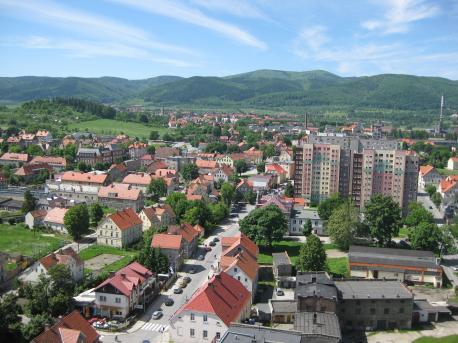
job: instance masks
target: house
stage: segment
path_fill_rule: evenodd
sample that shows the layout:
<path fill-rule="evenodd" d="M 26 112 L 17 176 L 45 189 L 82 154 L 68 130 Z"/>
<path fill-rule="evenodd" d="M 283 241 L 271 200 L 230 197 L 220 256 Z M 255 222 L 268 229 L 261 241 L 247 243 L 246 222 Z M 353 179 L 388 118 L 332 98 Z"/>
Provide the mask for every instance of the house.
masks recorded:
<path fill-rule="evenodd" d="M 36 145 L 38 142 L 38 140 L 35 134 L 23 132 L 21 134 L 20 132 L 20 137 L 21 137 L 24 143 L 25 147 L 27 147 L 31 145 Z"/>
<path fill-rule="evenodd" d="M 22 178 L 25 182 L 30 182 L 40 177 L 41 176 L 45 176 L 49 177 L 52 174 L 54 170 L 46 163 L 37 163 L 35 164 L 28 164 L 21 166 L 23 167 L 18 168 L 14 174 L 15 175 Z"/>
<path fill-rule="evenodd" d="M 147 173 L 131 173 L 124 177 L 122 183 L 127 184 L 132 186 L 132 188 L 138 189 L 145 193 L 152 179 L 151 175 Z"/>
<path fill-rule="evenodd" d="M 438 260 L 432 251 L 426 251 L 386 248 L 377 248 L 362 246 L 351 246 L 349 250 L 349 263 L 351 276 L 366 279 L 396 279 L 402 282 L 419 283 L 419 284 L 428 283 L 435 287 L 441 287 L 443 272 Z"/>
<path fill-rule="evenodd" d="M 111 246 L 120 248 L 124 248 L 139 240 L 142 235 L 142 221 L 131 207 L 127 209 L 118 211 L 105 217 L 99 225 L 97 229 L 97 244 Z"/>
<path fill-rule="evenodd" d="M 98 201 L 98 192 L 100 188 L 108 183 L 108 175 L 103 173 L 90 172 L 86 173 L 74 171 L 67 171 L 62 174 L 55 175 L 54 180 L 46 180 L 46 187 L 48 191 L 56 195 L 80 202 L 85 202 L 90 204 Z"/>
<path fill-rule="evenodd" d="M 226 165 L 232 168 L 234 167 L 235 160 L 234 160 L 232 155 L 217 155 L 215 159 L 220 165 Z M 239 159 L 243 159 L 243 155 L 242 157 L 241 155 Z M 236 158 L 236 156 L 233 157 Z"/>
<path fill-rule="evenodd" d="M 162 204 L 164 205 L 160 205 L 149 207 L 144 208 L 140 211 L 139 216 L 143 223 L 142 228 L 143 226 L 143 231 L 147 231 L 149 229 L 153 226 L 167 226 L 171 224 L 175 224 L 176 220 L 176 216 L 171 206 L 167 204 Z"/>
<path fill-rule="evenodd" d="M 276 186 L 276 179 L 273 175 L 269 174 L 264 174 L 262 175 L 253 175 L 248 178 L 248 183 L 249 181 L 252 185 L 253 191 L 258 192 L 266 192 Z"/>
<path fill-rule="evenodd" d="M 253 186 L 251 182 L 250 182 L 246 179 L 241 179 L 241 180 L 236 186 L 236 190 L 242 194 L 244 194 L 250 191 L 253 191 Z"/>
<path fill-rule="evenodd" d="M 199 174 L 208 174 L 210 173 L 220 165 L 215 161 L 211 160 L 197 159 L 195 164 L 199 169 Z"/>
<path fill-rule="evenodd" d="M 167 229 L 167 233 L 173 235 L 181 235 L 183 239 L 183 246 L 184 258 L 191 258 L 196 251 L 200 235 L 199 236 L 199 231 L 194 228 L 195 227 L 188 223 L 183 223 L 179 225 L 169 225 Z"/>
<path fill-rule="evenodd" d="M 256 294 L 256 290 L 258 278 L 259 265 L 256 258 L 252 256 L 246 251 L 242 251 L 234 256 L 226 255 L 222 255 L 218 267 L 220 271 L 223 271 L 237 280 L 243 284 L 246 289 L 250 292 L 253 298 Z"/>
<path fill-rule="evenodd" d="M 38 130 L 35 135 L 39 143 L 51 143 L 53 140 L 52 133 L 46 130 Z"/>
<path fill-rule="evenodd" d="M 228 182 L 232 175 L 233 175 L 234 171 L 232 168 L 226 165 L 221 165 L 211 172 L 210 173 L 213 177 L 213 178 L 217 183 L 220 179 L 224 182 Z"/>
<path fill-rule="evenodd" d="M 292 276 L 292 264 L 288 254 L 286 250 L 285 252 L 279 253 L 272 253 L 273 263 L 272 270 L 275 278 L 277 279 L 285 277 L 289 277 Z"/>
<path fill-rule="evenodd" d="M 178 342 L 198 343 L 207 341 L 218 340 L 224 335 L 231 323 L 236 322 L 240 322 L 250 316 L 251 299 L 251 295 L 241 283 L 224 272 L 215 275 L 196 291 L 190 300 L 183 305 L 171 318 L 169 331 L 171 340 Z"/>
<path fill-rule="evenodd" d="M 306 343 L 307 342 L 332 343 L 340 343 L 342 339 L 338 316 L 334 313 L 320 312 L 297 312 L 294 319 L 294 330 L 302 333 Z"/>
<path fill-rule="evenodd" d="M 143 156 L 147 154 L 147 151 L 148 145 L 144 143 L 139 142 L 135 142 L 128 147 L 129 151 L 129 157 L 132 159 L 139 159 Z"/>
<path fill-rule="evenodd" d="M 418 181 L 418 186 L 419 184 L 420 189 L 424 189 L 428 185 L 433 185 L 437 188 L 441 181 L 442 181 L 442 177 L 434 167 L 430 165 L 425 165 L 427 166 L 420 166 Z"/>
<path fill-rule="evenodd" d="M 265 173 L 274 175 L 276 178 L 276 184 L 280 184 L 285 182 L 287 178 L 287 173 L 280 165 L 276 163 L 272 163 L 265 166 Z"/>
<path fill-rule="evenodd" d="M 289 235 L 293 236 L 298 235 L 303 235 L 303 228 L 305 223 L 310 220 L 312 227 L 312 233 L 316 234 L 320 236 L 326 235 L 325 227 L 324 222 L 319 216 L 317 210 L 312 208 L 306 208 L 301 205 L 294 205 L 292 211 L 290 219 L 288 224 L 288 229 Z"/>
<path fill-rule="evenodd" d="M 440 180 L 438 191 L 442 198 L 442 206 L 445 207 L 449 205 L 450 204 L 454 204 L 455 202 L 456 196 L 458 193 L 458 176 L 456 175 L 452 175 L 447 177 L 448 178 Z"/>
<path fill-rule="evenodd" d="M 157 288 L 155 275 L 149 270 L 137 262 L 134 262 L 114 273 L 116 274 L 110 277 L 99 285 L 94 289 L 95 295 L 95 300 L 96 314 L 103 317 L 124 319 L 136 308 L 144 309 L 151 300 Z"/>
<path fill-rule="evenodd" d="M 184 241 L 182 235 L 160 234 L 154 234 L 151 244 L 151 247 L 156 249 L 157 248 L 168 258 L 169 265 L 174 271 L 178 271 L 182 266 L 185 254 L 184 253 Z"/>
<path fill-rule="evenodd" d="M 222 256 L 235 256 L 240 253 L 244 251 L 248 252 L 253 258 L 257 259 L 259 253 L 259 249 L 257 245 L 250 239 L 244 234 L 240 232 L 237 235 L 228 237 L 222 237 L 221 242 Z"/>
<path fill-rule="evenodd" d="M 67 248 L 59 250 L 43 257 L 36 262 L 21 275 L 20 280 L 27 283 L 35 283 L 39 281 L 39 275 L 48 275 L 51 268 L 57 265 L 65 265 L 69 270 L 73 281 L 76 282 L 83 280 L 84 261 L 80 257 L 71 247 L 67 247 Z"/>
<path fill-rule="evenodd" d="M 450 157 L 448 160 L 447 165 L 447 169 L 450 170 L 458 170 L 458 157 Z"/>
<path fill-rule="evenodd" d="M 49 165 L 53 170 L 55 172 L 59 172 L 63 170 L 67 167 L 67 163 L 66 159 L 62 157 L 46 156 L 35 156 L 30 162 L 30 164 L 38 164 L 45 163 Z"/>
<path fill-rule="evenodd" d="M 277 342 L 300 343 L 305 342 L 302 337 L 302 333 L 294 330 L 274 328 L 256 325 L 256 326 L 245 324 L 231 323 L 228 329 L 218 342 L 223 343 L 256 343 Z"/>
<path fill-rule="evenodd" d="M 113 183 L 109 185 L 101 187 L 98 192 L 98 198 L 100 203 L 109 207 L 122 210 L 123 209 L 132 208 L 136 211 L 139 211 L 144 205 L 144 198 L 143 193 L 141 190 L 133 188 L 131 185 L 122 183 Z"/>
<path fill-rule="evenodd" d="M 156 160 L 149 164 L 147 168 L 147 173 L 151 174 L 155 174 L 156 170 L 161 169 L 166 169 L 168 168 L 168 164 L 164 161 L 160 160 L 158 161 Z"/>
<path fill-rule="evenodd" d="M 413 307 L 412 320 L 412 324 L 426 323 L 437 322 L 439 319 L 440 315 L 451 316 L 451 311 L 445 306 L 441 306 L 433 305 L 424 299 L 415 299 L 414 302 Z"/>
<path fill-rule="evenodd" d="M 64 218 L 65 214 L 69 210 L 65 208 L 60 208 L 56 207 L 49 210 L 45 216 L 43 220 L 43 225 L 52 229 L 52 230 L 60 232 L 67 233 L 67 231 L 65 227 Z"/>
<path fill-rule="evenodd" d="M 31 229 L 35 228 L 36 227 L 44 225 L 44 219 L 46 216 L 47 212 L 46 210 L 38 209 L 40 210 L 35 210 L 27 213 L 25 216 L 25 224 Z"/>
<path fill-rule="evenodd" d="M 16 212 L 21 210 L 23 206 L 24 202 L 23 200 L 16 200 L 12 198 L 0 198 L 0 210 L 2 210 L 10 212 Z"/>
<path fill-rule="evenodd" d="M 155 152 L 155 159 L 163 160 L 166 159 L 171 156 L 180 156 L 181 154 L 180 149 L 171 147 L 156 147 Z"/>
<path fill-rule="evenodd" d="M 141 166 L 143 167 L 146 167 L 153 163 L 154 159 L 154 155 L 150 154 L 146 154 L 140 157 Z"/>
<path fill-rule="evenodd" d="M 31 340 L 31 343 L 71 343 L 69 342 L 78 343 L 96 343 L 100 342 L 100 336 L 87 320 L 76 310 L 63 317 L 58 318 L 55 324 L 49 328 L 47 328 L 39 335 Z"/>
<path fill-rule="evenodd" d="M 127 172 L 127 168 L 125 164 L 123 163 L 119 163 L 115 164 L 112 164 L 108 170 L 107 172 L 109 181 L 107 182 L 120 182 L 125 177 Z"/>
<path fill-rule="evenodd" d="M 0 165 L 4 166 L 9 165 L 11 165 L 17 168 L 26 163 L 29 161 L 29 156 L 28 154 L 18 153 L 10 153 L 8 152 L 3 154 L 0 158 Z"/>

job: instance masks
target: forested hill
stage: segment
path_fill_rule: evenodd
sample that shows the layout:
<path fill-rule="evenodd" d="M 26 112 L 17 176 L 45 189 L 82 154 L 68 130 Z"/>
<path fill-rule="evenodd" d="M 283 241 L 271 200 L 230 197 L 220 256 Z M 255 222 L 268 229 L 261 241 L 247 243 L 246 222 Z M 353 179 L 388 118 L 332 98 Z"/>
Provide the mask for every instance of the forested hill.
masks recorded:
<path fill-rule="evenodd" d="M 142 99 L 155 105 L 242 106 L 253 108 L 269 108 L 315 106 L 345 106 L 421 110 L 438 108 L 441 94 L 444 94 L 447 108 L 457 111 L 458 107 L 458 81 L 435 77 L 423 77 L 408 75 L 386 74 L 367 77 L 340 77 L 325 71 L 292 72 L 271 70 L 260 70 L 252 72 L 224 77 L 197 77 L 183 78 L 171 76 L 164 76 L 142 80 L 131 81 L 124 79 L 107 77 L 101 78 L 57 78 L 35 77 L 0 78 L 0 101 L 22 101 L 50 97 L 77 97 L 111 103 L 122 103 L 132 99 Z"/>

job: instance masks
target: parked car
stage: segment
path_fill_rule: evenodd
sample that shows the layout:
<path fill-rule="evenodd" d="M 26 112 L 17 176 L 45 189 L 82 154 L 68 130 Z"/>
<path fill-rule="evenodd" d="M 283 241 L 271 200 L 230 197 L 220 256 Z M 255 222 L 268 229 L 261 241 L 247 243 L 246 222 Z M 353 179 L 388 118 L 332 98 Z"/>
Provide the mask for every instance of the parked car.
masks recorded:
<path fill-rule="evenodd" d="M 199 261 L 203 261 L 204 260 L 204 256 L 203 255 L 199 255 L 198 258 Z"/>
<path fill-rule="evenodd" d="M 183 281 L 187 282 L 185 283 L 190 283 L 191 281 L 191 277 L 187 276 L 185 276 L 184 278 L 183 276 Z"/>
<path fill-rule="evenodd" d="M 214 241 L 215 243 L 220 241 L 221 240 L 217 237 L 214 237 L 213 239 L 213 243 Z"/>
<path fill-rule="evenodd" d="M 152 315 L 152 319 L 157 320 L 163 316 L 163 312 L 159 310 L 158 311 L 154 311 Z"/>
<path fill-rule="evenodd" d="M 214 246 L 217 244 L 213 241 L 212 240 L 209 244 L 209 246 L 213 247 Z"/>
<path fill-rule="evenodd" d="M 455 271 L 458 271 L 458 266 L 451 266 L 451 269 Z"/>
<path fill-rule="evenodd" d="M 284 292 L 281 288 L 277 288 L 276 291 L 276 295 L 279 296 L 284 296 Z"/>
<path fill-rule="evenodd" d="M 174 294 L 179 294 L 183 293 L 183 289 L 179 287 L 173 289 Z"/>
<path fill-rule="evenodd" d="M 195 272 L 196 272 L 194 268 L 192 268 L 189 270 L 189 274 L 195 274 Z"/>
<path fill-rule="evenodd" d="M 178 282 L 178 286 L 181 288 L 185 288 L 187 286 L 187 282 L 183 280 L 181 280 Z"/>
<path fill-rule="evenodd" d="M 164 304 L 167 306 L 172 306 L 174 303 L 173 299 L 169 298 L 167 299 L 166 300 Z"/>

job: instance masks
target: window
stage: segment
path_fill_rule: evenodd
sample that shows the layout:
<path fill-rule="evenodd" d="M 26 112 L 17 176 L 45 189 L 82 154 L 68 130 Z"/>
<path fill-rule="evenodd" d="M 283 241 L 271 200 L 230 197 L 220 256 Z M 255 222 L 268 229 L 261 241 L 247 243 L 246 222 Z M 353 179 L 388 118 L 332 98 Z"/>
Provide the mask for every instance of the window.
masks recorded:
<path fill-rule="evenodd" d="M 208 317 L 205 313 L 203 316 L 203 321 L 206 322 L 208 321 Z"/>
<path fill-rule="evenodd" d="M 361 314 L 361 308 L 356 308 L 355 311 L 356 316 L 357 315 Z"/>
<path fill-rule="evenodd" d="M 195 329 L 191 328 L 190 331 L 190 337 L 194 337 L 195 335 Z"/>
<path fill-rule="evenodd" d="M 240 282 L 241 278 L 241 277 L 239 276 L 237 277 Z"/>
<path fill-rule="evenodd" d="M 389 308 L 385 308 L 384 310 L 384 314 L 389 314 Z"/>
<path fill-rule="evenodd" d="M 238 272 L 238 268 L 234 268 L 234 272 Z"/>
<path fill-rule="evenodd" d="M 120 316 L 124 313 L 121 311 L 116 311 L 116 313 L 115 311 L 116 315 L 120 315 Z"/>
<path fill-rule="evenodd" d="M 195 316 L 194 313 L 191 313 L 190 316 L 190 320 L 193 321 L 195 320 Z"/>
<path fill-rule="evenodd" d="M 399 313 L 402 313 L 400 314 L 404 313 L 404 308 L 400 307 L 402 308 L 399 308 Z"/>
<path fill-rule="evenodd" d="M 121 298 L 117 297 L 115 299 L 116 304 L 117 303 L 121 303 Z"/>
<path fill-rule="evenodd" d="M 371 308 L 370 310 L 370 314 L 373 315 L 376 313 L 376 309 L 375 308 Z"/>
<path fill-rule="evenodd" d="M 208 336 L 208 334 L 207 330 L 203 330 L 203 337 L 205 340 Z"/>
<path fill-rule="evenodd" d="M 220 336 L 221 338 L 220 332 L 216 332 L 216 339 L 220 339 Z"/>
<path fill-rule="evenodd" d="M 106 300 L 106 296 L 99 296 L 99 300 L 102 302 L 105 302 Z"/>

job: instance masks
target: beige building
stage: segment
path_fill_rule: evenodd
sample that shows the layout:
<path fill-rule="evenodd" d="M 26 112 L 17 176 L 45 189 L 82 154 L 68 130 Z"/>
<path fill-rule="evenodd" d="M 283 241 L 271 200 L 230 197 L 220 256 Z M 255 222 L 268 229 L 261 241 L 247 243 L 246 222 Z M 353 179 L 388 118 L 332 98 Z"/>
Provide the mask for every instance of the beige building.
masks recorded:
<path fill-rule="evenodd" d="M 97 229 L 97 244 L 111 246 L 120 248 L 124 248 L 138 241 L 142 235 L 142 222 L 141 220 L 132 208 L 128 208 L 109 215 L 99 225 Z"/>
<path fill-rule="evenodd" d="M 149 230 L 153 226 L 166 226 L 171 224 L 175 224 L 176 220 L 176 216 L 172 208 L 167 204 L 162 205 L 154 206 L 144 208 L 140 211 L 139 216 L 142 221 L 143 232 Z"/>

